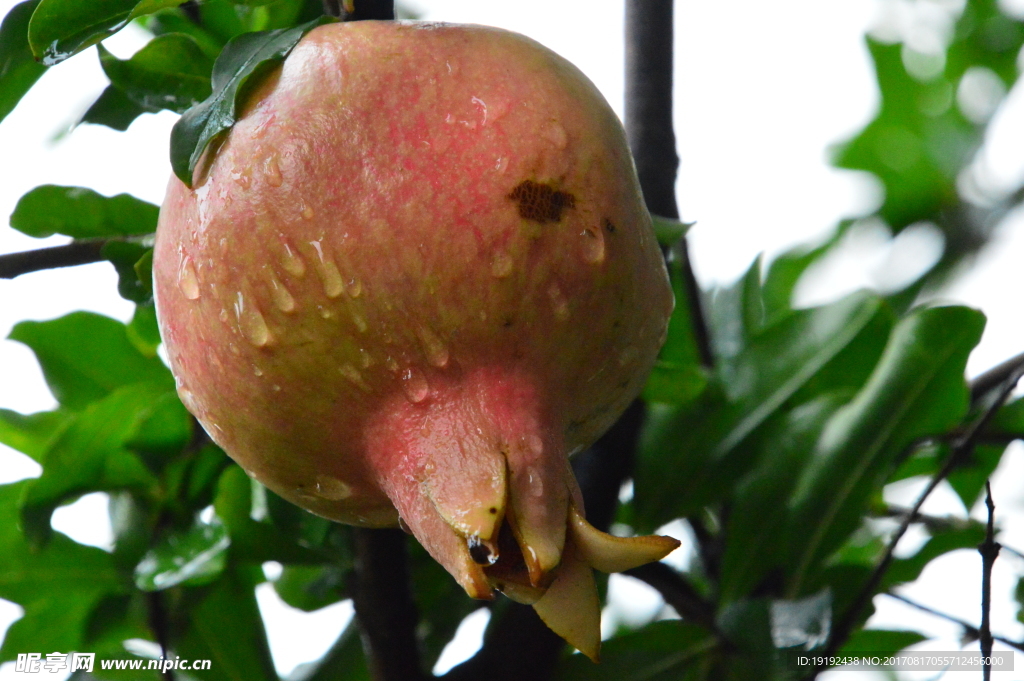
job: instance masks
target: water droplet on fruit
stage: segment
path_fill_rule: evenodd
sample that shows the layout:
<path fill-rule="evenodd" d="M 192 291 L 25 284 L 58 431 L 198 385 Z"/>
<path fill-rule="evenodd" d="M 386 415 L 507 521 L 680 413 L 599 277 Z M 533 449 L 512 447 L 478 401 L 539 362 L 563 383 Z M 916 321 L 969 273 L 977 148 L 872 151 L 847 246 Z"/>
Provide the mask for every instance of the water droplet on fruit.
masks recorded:
<path fill-rule="evenodd" d="M 349 296 L 353 298 L 358 298 L 362 292 L 362 284 L 360 280 L 356 278 L 351 278 L 346 285 L 346 291 Z"/>
<path fill-rule="evenodd" d="M 265 347 L 270 341 L 270 333 L 264 318 L 258 309 L 253 305 L 246 303 L 242 293 L 238 292 L 234 308 L 240 331 L 247 341 L 257 347 Z"/>
<path fill-rule="evenodd" d="M 389 356 L 385 360 L 385 364 L 386 368 L 390 371 L 395 372 L 399 370 L 399 366 L 396 360 L 393 357 Z"/>
<path fill-rule="evenodd" d="M 492 275 L 498 278 L 502 278 L 508 276 L 512 271 L 514 264 L 513 258 L 506 252 L 502 251 L 498 251 L 493 257 L 491 265 L 491 271 Z"/>
<path fill-rule="evenodd" d="M 275 385 L 272 386 L 273 391 L 278 392 L 280 392 L 282 389 L 280 385 L 275 384 Z"/>
<path fill-rule="evenodd" d="M 486 127 L 488 120 L 487 104 L 481 99 L 475 96 L 474 95 L 471 99 L 481 117 L 481 125 Z"/>
<path fill-rule="evenodd" d="M 277 308 L 286 313 L 293 312 L 296 308 L 296 303 L 294 298 L 285 286 L 271 273 L 268 277 L 271 289 L 271 294 Z"/>
<path fill-rule="evenodd" d="M 352 487 L 340 479 L 321 474 L 317 476 L 315 483 L 315 490 L 317 495 L 322 498 L 332 501 L 342 500 L 352 495 Z"/>
<path fill-rule="evenodd" d="M 637 348 L 633 346 L 628 346 L 621 351 L 618 360 L 620 366 L 625 366 L 634 362 L 640 353 Z"/>
<path fill-rule="evenodd" d="M 254 365 L 253 366 L 253 372 L 255 376 L 259 377 L 263 376 L 263 372 L 258 366 Z"/>
<path fill-rule="evenodd" d="M 329 309 L 319 305 L 316 307 L 319 311 L 322 318 L 327 319 L 333 317 L 333 312 Z"/>
<path fill-rule="evenodd" d="M 200 291 L 197 273 L 191 259 L 186 256 L 182 261 L 179 269 L 178 278 L 178 284 L 179 288 L 185 297 L 190 300 L 197 300 L 200 296 Z"/>
<path fill-rule="evenodd" d="M 347 379 L 362 390 L 366 392 L 371 392 L 371 388 L 366 382 L 359 371 L 352 364 L 344 364 L 337 370 Z"/>
<path fill-rule="evenodd" d="M 539 456 L 543 451 L 543 441 L 537 434 L 530 434 L 525 439 L 525 444 L 528 452 L 534 456 Z"/>
<path fill-rule="evenodd" d="M 587 228 L 581 232 L 583 258 L 587 263 L 596 264 L 603 262 L 605 255 L 605 248 L 604 239 L 601 230 L 594 230 Z"/>
<path fill-rule="evenodd" d="M 352 317 L 353 321 L 357 328 L 360 333 L 364 333 L 368 330 L 368 325 L 366 319 L 359 313 L 353 310 Z"/>
<path fill-rule="evenodd" d="M 495 164 L 495 170 L 499 173 L 504 173 L 508 166 L 508 157 L 498 157 Z"/>
<path fill-rule="evenodd" d="M 343 292 L 344 288 L 343 281 L 339 271 L 336 265 L 329 255 L 325 256 L 320 241 L 311 241 L 310 243 L 317 252 L 318 258 L 318 267 L 325 294 L 329 298 L 336 298 Z"/>
<path fill-rule="evenodd" d="M 289 244 L 285 241 L 283 244 L 284 250 L 284 255 L 282 259 L 282 263 L 286 271 L 296 277 L 300 277 L 304 276 L 306 269 L 303 259 L 299 256 L 297 252 L 293 251 Z"/>
<path fill-rule="evenodd" d="M 302 218 L 306 220 L 310 220 L 314 217 L 315 213 L 313 209 L 302 201 L 300 213 Z"/>
<path fill-rule="evenodd" d="M 558 122 L 553 121 L 549 127 L 545 130 L 544 134 L 545 138 L 552 142 L 557 149 L 564 149 L 567 145 L 567 135 L 565 130 Z"/>
<path fill-rule="evenodd" d="M 364 348 L 359 348 L 360 358 L 360 362 L 363 368 L 366 369 L 373 365 L 373 359 L 371 354 Z"/>
<path fill-rule="evenodd" d="M 426 399 L 429 394 L 429 385 L 425 377 L 419 372 L 412 368 L 407 368 L 402 374 L 402 388 L 408 400 L 413 403 L 419 403 Z"/>
<path fill-rule="evenodd" d="M 569 312 L 568 302 L 564 293 L 557 284 L 552 284 L 548 290 L 549 297 L 555 317 L 561 322 L 568 318 Z"/>
<path fill-rule="evenodd" d="M 427 327 L 420 327 L 417 332 L 427 359 L 430 364 L 439 368 L 443 368 L 448 364 L 449 358 L 449 351 L 443 342 L 432 330 Z"/>
<path fill-rule="evenodd" d="M 274 187 L 279 187 L 282 185 L 283 179 L 278 161 L 276 155 L 271 155 L 264 163 L 264 173 L 268 184 Z"/>
<path fill-rule="evenodd" d="M 531 466 L 527 470 L 527 478 L 529 493 L 535 497 L 541 497 L 544 493 L 544 485 L 543 480 L 539 472 Z"/>
<path fill-rule="evenodd" d="M 181 386 L 178 390 L 178 394 L 181 401 L 188 411 L 194 414 L 196 410 L 196 402 L 195 397 L 191 390 Z"/>
<path fill-rule="evenodd" d="M 226 309 L 222 309 L 220 312 L 218 317 L 220 321 L 225 323 L 228 321 L 229 317 L 228 313 Z"/>

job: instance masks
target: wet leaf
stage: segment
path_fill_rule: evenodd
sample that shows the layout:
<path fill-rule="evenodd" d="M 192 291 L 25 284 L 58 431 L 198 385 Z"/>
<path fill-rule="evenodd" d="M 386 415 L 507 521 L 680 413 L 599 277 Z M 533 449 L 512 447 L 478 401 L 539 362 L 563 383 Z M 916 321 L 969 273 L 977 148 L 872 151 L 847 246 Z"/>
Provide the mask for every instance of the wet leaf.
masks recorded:
<path fill-rule="evenodd" d="M 201 585 L 210 583 L 220 575 L 225 567 L 230 539 L 227 529 L 216 517 L 210 522 L 197 521 L 185 531 L 171 531 L 141 559 L 135 570 L 135 585 L 143 591 L 158 591 L 182 584 L 191 585 Z"/>
<path fill-rule="evenodd" d="M 117 58 L 100 45 L 98 49 L 102 66 L 111 83 L 139 107 L 145 110 L 156 110 L 165 109 L 180 113 L 206 99 L 211 93 L 210 79 L 213 62 L 191 36 L 178 33 L 156 37 L 129 59 L 121 60 Z"/>
<path fill-rule="evenodd" d="M 10 226 L 32 237 L 41 238 L 60 233 L 78 239 L 143 235 L 155 232 L 159 207 L 126 194 L 107 197 L 87 188 L 50 185 L 42 185 L 31 190 L 20 198 L 10 219 Z"/>

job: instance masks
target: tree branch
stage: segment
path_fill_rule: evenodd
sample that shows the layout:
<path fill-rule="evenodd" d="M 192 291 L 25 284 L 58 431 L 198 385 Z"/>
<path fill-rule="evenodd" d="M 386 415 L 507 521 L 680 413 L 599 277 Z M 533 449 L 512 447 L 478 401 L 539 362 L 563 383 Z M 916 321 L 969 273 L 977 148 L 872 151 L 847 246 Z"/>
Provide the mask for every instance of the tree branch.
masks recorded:
<path fill-rule="evenodd" d="M 1024 373 L 1024 363 L 1006 376 L 995 399 L 974 423 L 955 446 L 943 467 L 934 475 L 929 484 L 903 519 L 890 541 L 883 556 L 855 598 L 845 614 L 838 620 L 828 644 L 822 655 L 826 657 L 834 653 L 846 640 L 858 621 L 863 610 L 871 600 L 892 560 L 895 547 L 919 513 L 924 502 L 934 490 L 972 451 L 978 437 L 1013 390 Z M 812 672 L 811 679 L 824 669 L 823 665 Z"/>
<path fill-rule="evenodd" d="M 416 632 L 418 617 L 411 593 L 405 544 L 406 536 L 401 530 L 355 528 L 353 532 L 356 558 L 353 579 L 352 595 L 356 616 L 359 623 L 368 665 L 374 681 L 419 681 L 427 678 L 421 669 Z"/>
<path fill-rule="evenodd" d="M 902 595 L 890 592 L 886 592 L 884 595 L 904 603 L 921 611 L 956 624 L 960 626 L 964 629 L 965 637 L 974 640 L 978 640 L 980 633 L 979 628 L 964 620 L 916 602 Z M 1010 647 L 1024 652 L 1024 642 L 1018 642 L 998 635 L 994 635 L 993 640 L 998 641 Z"/>
<path fill-rule="evenodd" d="M 103 239 L 91 239 L 73 242 L 69 244 L 16 253 L 0 255 L 0 279 L 12 279 L 23 274 L 42 270 L 74 266 L 103 261 L 101 251 L 109 240 Z"/>
<path fill-rule="evenodd" d="M 160 648 L 162 659 L 168 659 L 169 653 L 169 627 L 166 609 L 164 605 L 161 591 L 145 593 L 147 607 L 147 611 L 150 628 Z M 174 672 L 168 668 L 161 671 L 162 678 L 166 681 L 174 681 Z"/>
<path fill-rule="evenodd" d="M 626 5 L 625 27 L 626 33 L 625 60 L 625 128 L 648 210 L 654 214 L 677 219 L 679 214 L 675 196 L 675 185 L 679 163 L 673 126 L 672 103 L 673 61 L 673 3 L 662 0 L 630 0 Z M 703 310 L 701 291 L 694 276 L 685 239 L 679 244 L 679 256 L 691 313 L 691 323 L 703 364 L 709 368 L 713 365 L 710 336 Z"/>
<path fill-rule="evenodd" d="M 660 562 L 654 562 L 621 573 L 647 583 L 661 594 L 665 601 L 675 609 L 682 619 L 704 627 L 713 632 L 718 632 L 713 605 L 705 600 L 688 580 L 669 566 Z"/>
<path fill-rule="evenodd" d="M 982 660 L 983 681 L 989 681 L 991 677 L 991 665 L 990 660 L 993 644 L 993 639 L 990 620 L 992 571 L 1000 550 L 1000 545 L 994 540 L 994 504 L 991 493 L 990 483 L 986 480 L 986 497 L 987 517 L 986 536 L 984 542 L 977 547 L 982 558 L 982 611 L 979 638 Z"/>
<path fill-rule="evenodd" d="M 342 0 L 341 7 L 344 13 L 342 16 L 344 21 L 372 20 L 395 20 L 394 0 Z M 338 5 L 337 0 L 325 0 L 325 6 L 328 1 Z"/>
<path fill-rule="evenodd" d="M 1007 360 L 977 376 L 970 384 L 971 398 L 972 405 L 976 405 L 986 394 L 997 388 L 1012 375 L 1024 366 L 1024 352 Z"/>

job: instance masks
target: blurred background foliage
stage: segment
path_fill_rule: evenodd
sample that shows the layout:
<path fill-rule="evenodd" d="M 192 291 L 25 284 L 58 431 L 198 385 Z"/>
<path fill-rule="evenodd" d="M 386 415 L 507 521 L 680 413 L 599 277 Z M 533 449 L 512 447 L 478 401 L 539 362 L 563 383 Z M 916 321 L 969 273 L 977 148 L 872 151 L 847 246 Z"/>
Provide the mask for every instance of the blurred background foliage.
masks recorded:
<path fill-rule="evenodd" d="M 919 304 L 984 245 L 998 222 L 1024 198 L 1024 188 L 986 189 L 976 157 L 991 119 L 1018 78 L 1024 22 L 1004 12 L 995 0 L 940 3 L 949 20 L 924 39 L 867 37 L 882 104 L 866 127 L 835 150 L 836 166 L 872 173 L 886 190 L 877 211 L 839 223 L 831 240 L 754 263 L 741 279 L 688 302 L 677 231 L 661 230 L 679 303 L 665 347 L 644 394 L 648 406 L 628 489 L 616 511 L 614 531 L 646 533 L 681 520 L 694 538 L 694 557 L 684 569 L 665 568 L 634 574 L 657 587 L 679 617 L 621 627 L 606 642 L 601 666 L 565 651 L 545 672 L 553 679 L 797 679 L 805 676 L 786 655 L 794 650 L 895 652 L 924 638 L 915 632 L 864 630 L 874 595 L 915 580 L 932 560 L 952 550 L 977 547 L 985 538 L 985 526 L 970 519 L 910 517 L 882 500 L 884 485 L 914 476 L 947 478 L 967 510 L 975 506 L 1007 443 L 1024 435 L 1024 400 L 1002 403 L 1021 366 L 1017 361 L 968 385 L 964 366 L 984 327 L 984 315 L 968 308 Z M 300 510 L 253 482 L 215 446 L 179 402 L 172 377 L 159 357 L 149 267 L 157 207 L 126 195 L 108 198 L 86 189 L 47 185 L 22 197 L 9 226 L 31 236 L 67 235 L 87 258 L 109 260 L 119 273 L 121 295 L 138 305 L 130 324 L 87 312 L 16 326 L 10 337 L 33 350 L 59 407 L 33 415 L 0 409 L 0 441 L 39 462 L 43 475 L 0 487 L 0 595 L 25 609 L 2 641 L 0 663 L 30 651 L 95 651 L 100 658 L 145 657 L 139 646 L 126 650 L 125 640 L 151 641 L 172 656 L 213 661 L 210 671 L 173 672 L 177 680 L 277 679 L 253 589 L 269 579 L 284 602 L 308 612 L 352 597 L 353 531 Z M 323 14 L 321 0 L 240 1 L 30 0 L 14 7 L 0 26 L 0 118 L 8 114 L 44 70 L 96 43 L 109 83 L 80 121 L 124 130 L 137 116 L 161 109 L 182 113 L 212 95 L 214 63 L 232 38 L 246 32 L 291 29 Z M 894 232 L 923 229 L 943 244 L 935 263 L 895 291 L 855 293 L 830 304 L 794 310 L 793 291 L 804 272 L 834 249 L 853 224 L 878 219 Z M 479 607 L 412 541 L 409 559 L 421 667 L 430 670 L 464 618 Z M 50 527 L 53 510 L 91 492 L 108 492 L 115 541 L 111 552 L 79 544 Z M 321 660 L 299 667 L 289 679 L 308 681 L 369 679 L 355 621 Z M 151 31 L 153 41 L 129 59 L 117 59 L 99 43 L 132 20 Z M 922 526 L 928 537 L 913 554 L 892 557 L 892 517 Z M 512 646 L 528 658 L 530 641 L 499 637 L 509 607 L 498 603 L 483 650 Z M 705 362 L 690 321 L 703 308 L 710 331 L 713 362 Z M 158 672 L 98 671 L 74 678 L 158 679 Z M 4 255 L 5 277 L 21 262 Z M 448 674 L 466 679 L 468 666 Z"/>

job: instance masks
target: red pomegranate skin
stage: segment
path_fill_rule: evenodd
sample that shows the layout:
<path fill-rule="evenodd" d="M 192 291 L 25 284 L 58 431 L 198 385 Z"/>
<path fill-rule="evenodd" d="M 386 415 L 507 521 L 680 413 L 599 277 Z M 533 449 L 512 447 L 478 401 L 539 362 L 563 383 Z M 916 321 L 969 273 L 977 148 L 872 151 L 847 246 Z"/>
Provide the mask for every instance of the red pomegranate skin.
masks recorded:
<path fill-rule="evenodd" d="M 256 87 L 236 125 L 205 156 L 191 188 L 172 177 L 161 212 L 153 262 L 159 322 L 180 397 L 217 443 L 253 477 L 296 505 L 340 522 L 377 527 L 403 523 L 474 597 L 487 597 L 507 579 L 522 585 L 520 600 L 537 600 L 557 577 L 566 547 L 570 509 L 583 510 L 567 458 L 598 438 L 638 394 L 663 340 L 673 299 L 620 123 L 591 82 L 571 64 L 524 36 L 481 26 L 359 21 L 318 27 L 301 40 L 281 66 Z M 519 563 L 507 569 L 509 551 Z"/>

